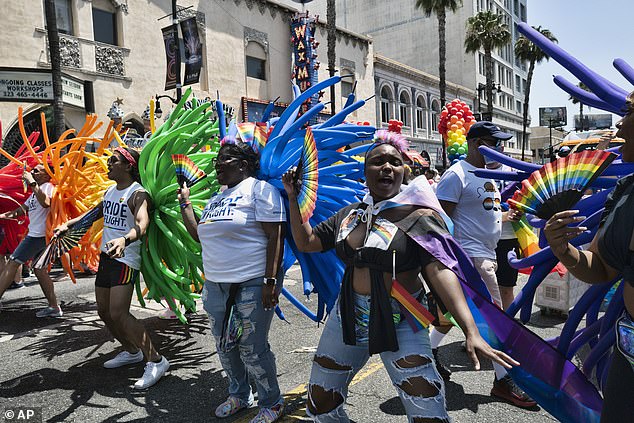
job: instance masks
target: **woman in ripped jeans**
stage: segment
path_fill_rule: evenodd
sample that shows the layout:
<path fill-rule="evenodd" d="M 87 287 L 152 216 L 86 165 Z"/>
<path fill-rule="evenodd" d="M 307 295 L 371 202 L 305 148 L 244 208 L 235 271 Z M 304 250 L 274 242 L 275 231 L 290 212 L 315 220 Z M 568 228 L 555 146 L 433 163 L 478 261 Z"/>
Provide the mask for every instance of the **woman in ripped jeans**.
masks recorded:
<path fill-rule="evenodd" d="M 446 422 L 450 420 L 446 410 L 443 382 L 434 365 L 427 328 L 415 331 L 408 322 L 399 302 L 390 295 L 394 287 L 400 287 L 410 301 L 424 302 L 424 289 L 417 276 L 421 271 L 464 330 L 467 350 L 477 370 L 479 366 L 477 352 L 507 367 L 519 364 L 502 352 L 492 349 L 481 337 L 470 313 L 456 275 L 415 242 L 399 225 L 414 218 L 416 228 L 422 224 L 430 231 L 447 231 L 438 204 L 436 209 L 413 204 L 397 204 L 404 173 L 403 152 L 408 144 L 403 137 L 377 130 L 377 138 L 366 154 L 365 174 L 368 193 L 362 202 L 347 206 L 313 229 L 308 222 L 302 222 L 297 204 L 297 188 L 292 171 L 286 173 L 282 179 L 291 203 L 290 218 L 293 237 L 298 248 L 305 252 L 325 251 L 334 248 L 346 266 L 339 298 L 325 326 L 314 360 L 309 386 L 307 412 L 316 422 L 347 422 L 348 418 L 343 407 L 351 380 L 373 354 L 379 354 L 402 401 L 410 422 Z"/>
<path fill-rule="evenodd" d="M 181 189 L 179 197 L 184 223 L 190 235 L 201 243 L 204 271 L 206 279 L 202 295 L 204 309 L 208 314 L 219 358 L 229 380 L 229 397 L 215 409 L 216 418 L 224 418 L 252 405 L 254 400 L 248 376 L 254 379 L 257 387 L 259 412 L 251 423 L 268 423 L 278 420 L 283 413 L 284 405 L 277 379 L 275 357 L 267 340 L 275 306 L 278 300 L 282 279 L 278 277 L 283 251 L 283 226 L 285 212 L 279 191 L 269 184 L 254 178 L 259 166 L 258 156 L 250 145 L 238 141 L 228 142 L 223 142 L 214 163 L 218 182 L 228 188 L 211 197 L 198 219 L 189 200 L 189 190 L 185 184 Z"/>

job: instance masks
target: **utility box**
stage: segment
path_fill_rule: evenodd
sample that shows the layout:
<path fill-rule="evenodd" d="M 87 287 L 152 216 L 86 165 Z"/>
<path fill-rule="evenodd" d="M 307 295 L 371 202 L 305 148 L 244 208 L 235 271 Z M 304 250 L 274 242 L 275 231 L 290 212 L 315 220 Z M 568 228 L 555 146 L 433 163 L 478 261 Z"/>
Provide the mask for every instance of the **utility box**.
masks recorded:
<path fill-rule="evenodd" d="M 540 308 L 542 314 L 549 312 L 558 312 L 567 315 L 577 302 L 590 286 L 590 285 L 575 278 L 569 271 L 561 278 L 558 273 L 554 272 L 549 274 L 539 286 L 536 292 L 536 296 L 535 305 Z"/>

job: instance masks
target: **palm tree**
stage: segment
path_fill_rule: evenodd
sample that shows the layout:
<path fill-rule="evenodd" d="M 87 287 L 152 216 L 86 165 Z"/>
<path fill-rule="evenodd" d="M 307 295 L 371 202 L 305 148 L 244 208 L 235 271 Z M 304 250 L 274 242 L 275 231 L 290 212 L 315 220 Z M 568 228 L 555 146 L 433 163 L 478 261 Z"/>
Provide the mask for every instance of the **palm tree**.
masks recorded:
<path fill-rule="evenodd" d="M 584 129 L 584 119 L 583 111 L 584 105 L 580 100 L 575 97 L 571 95 L 569 98 L 572 102 L 573 104 L 577 104 L 578 102 L 580 109 L 580 128 L 576 128 L 574 129 L 579 130 L 583 131 Z M 577 86 L 581 89 L 588 92 L 592 92 L 591 91 L 583 82 L 579 82 Z"/>
<path fill-rule="evenodd" d="M 327 22 L 327 53 L 329 76 L 334 77 L 336 70 L 336 0 L 327 0 L 327 8 L 326 12 Z M 335 113 L 335 89 L 333 84 L 330 88 L 331 112 L 333 116 Z"/>
<path fill-rule="evenodd" d="M 482 11 L 467 19 L 465 39 L 464 45 L 466 53 L 475 53 L 483 49 L 485 54 L 485 76 L 486 80 L 485 95 L 487 102 L 487 114 L 492 117 L 493 107 L 493 91 L 494 81 L 492 51 L 497 48 L 501 48 L 507 45 L 511 40 L 511 34 L 507 26 L 503 21 L 503 17 L 492 11 Z"/>
<path fill-rule="evenodd" d="M 524 160 L 527 137 L 527 132 L 526 130 L 528 122 L 529 105 L 530 91 L 535 65 L 541 63 L 544 59 L 548 60 L 549 56 L 530 40 L 523 35 L 521 35 L 516 42 L 514 48 L 515 55 L 517 59 L 523 62 L 529 62 L 529 66 L 524 95 L 522 140 L 521 144 L 522 148 L 522 160 Z M 539 26 L 533 28 L 550 40 L 554 42 L 559 42 L 549 30 Z"/>
<path fill-rule="evenodd" d="M 59 43 L 59 35 L 57 25 L 55 6 L 55 0 L 45 0 L 45 9 L 46 21 L 52 77 L 54 101 L 53 106 L 54 128 L 54 134 L 55 140 L 59 139 L 64 131 L 65 126 L 65 122 L 61 73 L 61 59 Z"/>
<path fill-rule="evenodd" d="M 439 86 L 441 107 L 446 104 L 446 17 L 447 9 L 454 13 L 462 6 L 462 0 L 416 0 L 416 7 L 422 10 L 428 18 L 432 13 L 436 14 L 438 21 L 439 57 Z M 443 170 L 446 166 L 446 147 L 444 141 L 442 144 L 442 154 Z"/>

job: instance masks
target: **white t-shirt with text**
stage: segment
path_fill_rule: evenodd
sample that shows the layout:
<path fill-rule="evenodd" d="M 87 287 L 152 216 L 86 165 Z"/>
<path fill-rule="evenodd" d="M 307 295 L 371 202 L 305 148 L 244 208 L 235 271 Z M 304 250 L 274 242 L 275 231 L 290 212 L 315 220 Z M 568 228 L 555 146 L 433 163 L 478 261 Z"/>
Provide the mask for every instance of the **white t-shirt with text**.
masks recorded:
<path fill-rule="evenodd" d="M 490 179 L 476 177 L 473 173 L 477 168 L 463 160 L 461 160 L 449 168 L 438 183 L 436 194 L 439 199 L 457 204 L 451 217 L 454 223 L 454 237 L 470 257 L 478 257 L 496 260 L 495 249 L 500 238 L 502 214 L 500 193 L 494 181 Z"/>
<path fill-rule="evenodd" d="M 212 196 L 203 211 L 198 226 L 198 234 L 202 247 L 203 266 L 206 279 L 214 282 L 231 283 L 240 283 L 258 277 L 265 277 L 267 238 L 260 222 L 283 222 L 287 219 L 280 192 L 269 183 L 250 177 L 236 185 Z"/>
<path fill-rule="evenodd" d="M 24 204 L 27 209 L 29 219 L 28 236 L 33 237 L 42 237 L 46 236 L 46 223 L 47 217 L 50 211 L 50 207 L 45 208 L 39 203 L 34 192 L 27 199 Z M 49 199 L 52 196 L 54 188 L 52 184 L 47 182 L 39 186 Z"/>

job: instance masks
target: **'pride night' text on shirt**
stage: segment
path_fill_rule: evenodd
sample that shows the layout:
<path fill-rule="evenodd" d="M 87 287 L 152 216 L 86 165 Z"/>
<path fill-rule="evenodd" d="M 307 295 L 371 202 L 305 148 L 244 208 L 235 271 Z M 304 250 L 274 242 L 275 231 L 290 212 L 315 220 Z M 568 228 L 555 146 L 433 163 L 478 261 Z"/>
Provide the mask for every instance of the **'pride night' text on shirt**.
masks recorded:
<path fill-rule="evenodd" d="M 126 225 L 126 220 L 128 216 L 128 205 L 124 202 L 118 202 L 114 201 L 104 200 L 103 204 L 104 224 L 106 226 L 117 229 L 123 229 Z"/>

